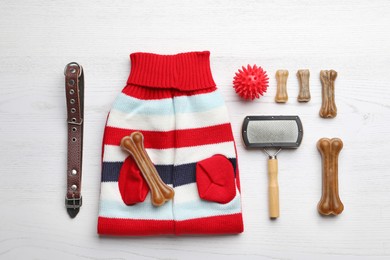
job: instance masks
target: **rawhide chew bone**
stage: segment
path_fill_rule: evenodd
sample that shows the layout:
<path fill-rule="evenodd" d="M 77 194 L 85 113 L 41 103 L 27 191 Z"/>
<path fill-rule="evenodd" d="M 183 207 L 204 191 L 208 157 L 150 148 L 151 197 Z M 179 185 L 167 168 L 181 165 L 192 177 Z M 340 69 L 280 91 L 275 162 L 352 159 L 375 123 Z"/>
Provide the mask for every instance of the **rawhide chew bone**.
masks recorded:
<path fill-rule="evenodd" d="M 297 76 L 299 83 L 299 94 L 297 100 L 300 102 L 309 102 L 311 98 L 310 91 L 310 83 L 309 85 L 310 71 L 307 69 L 297 70 Z"/>
<path fill-rule="evenodd" d="M 334 83 L 337 76 L 337 72 L 333 70 L 321 70 L 320 74 L 320 78 L 322 85 L 322 106 L 319 113 L 322 118 L 332 118 L 336 117 L 337 113 L 337 108 L 335 102 L 335 88 Z"/>
<path fill-rule="evenodd" d="M 343 204 L 340 199 L 339 195 L 338 184 L 338 156 L 340 152 L 343 147 L 343 143 L 341 139 L 337 138 L 330 139 L 326 138 L 321 138 L 317 143 L 317 147 L 322 157 L 322 195 L 321 199 L 318 204 L 317 208 L 320 214 L 325 215 L 338 215 L 342 212 L 344 208 Z"/>
<path fill-rule="evenodd" d="M 154 206 L 161 206 L 167 201 L 174 197 L 174 190 L 163 182 L 160 177 L 150 158 L 145 150 L 143 142 L 144 138 L 141 132 L 134 132 L 129 136 L 123 137 L 121 141 L 121 147 L 132 155 L 150 189 L 151 195 L 151 201 Z"/>
<path fill-rule="evenodd" d="M 288 101 L 287 86 L 287 79 L 289 74 L 288 70 L 278 70 L 276 73 L 277 86 L 277 90 L 275 98 L 275 102 L 280 103 L 285 103 Z"/>

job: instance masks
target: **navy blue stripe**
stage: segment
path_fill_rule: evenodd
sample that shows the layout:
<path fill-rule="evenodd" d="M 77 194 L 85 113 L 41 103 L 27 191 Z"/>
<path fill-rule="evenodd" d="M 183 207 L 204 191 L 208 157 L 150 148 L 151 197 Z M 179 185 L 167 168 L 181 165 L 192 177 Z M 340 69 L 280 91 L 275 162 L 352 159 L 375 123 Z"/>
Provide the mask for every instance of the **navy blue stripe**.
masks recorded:
<path fill-rule="evenodd" d="M 180 166 L 166 165 L 156 165 L 156 168 L 161 178 L 166 184 L 170 184 L 175 187 L 196 182 L 196 163 L 190 163 L 192 164 L 178 165 Z M 101 182 L 117 182 L 119 178 L 119 174 L 123 163 L 121 162 L 103 162 L 102 171 L 102 177 Z M 236 173 L 236 158 L 232 159 L 229 159 L 233 166 Z"/>
<path fill-rule="evenodd" d="M 102 177 L 101 181 L 104 182 L 117 182 L 119 178 L 120 169 L 121 169 L 123 163 L 121 162 L 103 162 L 102 171 Z M 161 178 L 164 182 L 168 184 L 172 184 L 173 183 L 172 179 L 173 165 L 157 165 L 156 168 Z"/>
<path fill-rule="evenodd" d="M 173 175 L 174 177 L 174 187 L 196 182 L 196 163 L 191 163 L 193 164 L 187 164 L 174 167 Z"/>

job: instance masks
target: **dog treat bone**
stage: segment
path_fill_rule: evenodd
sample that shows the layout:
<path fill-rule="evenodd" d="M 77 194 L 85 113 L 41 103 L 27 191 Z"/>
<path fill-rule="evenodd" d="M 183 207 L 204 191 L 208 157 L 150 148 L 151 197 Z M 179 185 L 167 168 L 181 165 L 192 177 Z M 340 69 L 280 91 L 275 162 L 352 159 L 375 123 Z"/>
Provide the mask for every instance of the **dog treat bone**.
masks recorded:
<path fill-rule="evenodd" d="M 121 147 L 131 154 L 133 157 L 142 174 L 150 189 L 151 195 L 151 200 L 153 205 L 162 205 L 165 201 L 163 195 L 156 187 L 155 181 L 151 175 L 149 169 L 148 171 L 146 163 L 143 160 L 138 150 L 130 137 L 124 137 L 121 141 Z"/>
<path fill-rule="evenodd" d="M 321 70 L 320 75 L 320 77 L 322 85 L 322 106 L 319 113 L 322 118 L 332 118 L 336 117 L 337 113 L 337 108 L 335 102 L 335 85 L 334 87 L 335 80 L 337 76 L 337 72 L 333 70 Z"/>
<path fill-rule="evenodd" d="M 322 157 L 322 196 L 318 204 L 317 208 L 320 214 L 325 215 L 338 215 L 342 212 L 344 208 L 343 204 L 340 199 L 339 195 L 338 184 L 338 156 L 340 152 L 343 147 L 343 143 L 341 139 L 337 138 L 327 139 L 329 138 L 321 138 L 317 143 L 317 147 Z"/>
<path fill-rule="evenodd" d="M 174 195 L 173 189 L 168 186 L 162 181 L 157 172 L 154 166 L 146 152 L 143 145 L 143 135 L 139 132 L 134 132 L 129 136 L 123 137 L 121 141 L 121 147 L 132 155 L 143 176 L 149 187 L 151 192 L 151 201 L 154 206 L 159 206 L 163 205 L 166 201 L 172 199 Z"/>
<path fill-rule="evenodd" d="M 163 182 L 160 177 L 156 169 L 151 160 L 144 147 L 143 141 L 143 137 L 142 133 L 138 132 L 133 132 L 135 133 L 132 133 L 131 137 L 138 150 L 139 151 L 143 151 L 139 154 L 141 154 L 142 158 L 146 163 L 148 168 L 151 172 L 157 186 L 157 187 L 163 195 L 166 201 L 172 199 L 174 196 L 174 190 Z"/>
<path fill-rule="evenodd" d="M 288 101 L 287 86 L 287 79 L 289 74 L 288 70 L 277 70 L 276 73 L 277 86 L 277 90 L 275 98 L 275 102 L 280 103 L 285 103 Z"/>
<path fill-rule="evenodd" d="M 299 94 L 297 100 L 300 102 L 309 102 L 311 98 L 310 91 L 310 83 L 309 85 L 310 71 L 307 69 L 297 70 L 297 77 L 299 81 Z"/>

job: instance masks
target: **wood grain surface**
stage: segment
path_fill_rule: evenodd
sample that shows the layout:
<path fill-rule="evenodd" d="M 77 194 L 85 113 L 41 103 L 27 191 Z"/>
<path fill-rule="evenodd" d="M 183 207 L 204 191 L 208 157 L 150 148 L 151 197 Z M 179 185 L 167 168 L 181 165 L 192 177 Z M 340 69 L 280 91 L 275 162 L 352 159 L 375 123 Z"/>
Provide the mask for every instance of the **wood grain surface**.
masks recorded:
<path fill-rule="evenodd" d="M 0 0 L 0 145 L 2 149 L 0 160 L 0 259 L 290 259 L 390 259 L 390 162 L 389 158 L 390 128 L 390 31 L 390 2 L 386 0 L 307 1 L 287 0 L 261 1 L 206 0 L 156 1 L 147 0 L 119 1 L 44 1 Z M 106 116 L 114 99 L 125 84 L 130 67 L 128 54 L 138 51 L 170 54 L 196 50 L 210 50 L 213 75 L 226 101 L 237 143 L 242 189 L 245 233 L 234 236 L 213 236 L 118 238 L 99 237 L 96 232 L 99 199 L 101 143 Z M 279 157 L 280 219 L 269 221 L 267 200 L 267 158 L 261 150 L 245 150 L 240 135 L 241 123 L 246 115 L 273 115 L 300 115 L 304 128 L 304 136 L 300 149 L 280 152 Z M 76 219 L 69 219 L 64 207 L 66 159 L 66 117 L 63 68 L 71 60 L 84 65 L 86 86 L 83 190 L 84 204 Z M 322 137 L 340 137 L 345 144 L 339 158 L 339 190 L 345 209 L 338 217 L 321 217 L 316 208 L 321 195 L 321 158 L 315 143 Z M 235 71 L 248 64 L 263 66 L 270 75 L 270 86 L 265 96 L 253 102 L 244 102 L 234 93 L 232 82 Z M 332 68 L 338 72 L 335 87 L 335 97 L 339 115 L 333 119 L 320 119 L 321 93 L 319 71 Z M 286 104 L 275 104 L 274 99 L 276 88 L 275 71 L 286 68 L 291 72 L 287 84 L 289 100 Z M 298 104 L 298 81 L 295 74 L 298 69 L 310 69 L 311 102 Z"/>

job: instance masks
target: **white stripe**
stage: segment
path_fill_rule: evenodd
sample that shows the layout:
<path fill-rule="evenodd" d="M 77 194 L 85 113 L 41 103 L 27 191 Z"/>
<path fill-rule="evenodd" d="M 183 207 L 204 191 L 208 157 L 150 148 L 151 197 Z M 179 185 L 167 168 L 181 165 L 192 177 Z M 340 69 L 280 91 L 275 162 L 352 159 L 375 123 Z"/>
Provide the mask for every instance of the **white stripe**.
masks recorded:
<path fill-rule="evenodd" d="M 153 220 L 173 220 L 172 205 L 172 201 L 166 202 L 163 206 L 157 207 L 153 206 L 149 199 L 142 203 L 138 203 L 134 205 L 130 206 L 125 205 L 122 201 L 115 201 L 101 200 L 100 205 L 99 216 L 102 217 L 113 218 L 132 219 L 136 219 L 140 220 L 144 219 Z"/>
<path fill-rule="evenodd" d="M 118 182 L 102 182 L 101 185 L 100 199 L 103 200 L 115 201 L 122 202 L 122 199 L 119 191 Z M 150 198 L 145 198 L 148 199 L 150 202 Z"/>
<path fill-rule="evenodd" d="M 156 115 L 150 114 L 146 115 L 132 114 L 128 114 L 115 109 L 112 109 L 110 112 L 109 117 L 107 121 L 107 126 L 125 129 L 145 130 L 154 131 L 167 131 L 174 130 L 175 126 L 175 117 L 172 115 Z"/>
<path fill-rule="evenodd" d="M 129 153 L 128 153 L 121 148 L 120 146 L 108 145 L 104 145 L 103 162 L 123 162 L 129 155 Z"/>
<path fill-rule="evenodd" d="M 175 159 L 175 165 L 179 165 L 188 163 L 192 163 L 200 161 L 210 157 L 214 155 L 219 154 L 226 156 L 228 158 L 236 158 L 234 144 L 233 140 L 230 142 L 226 142 L 215 144 L 205 145 L 192 147 L 180 148 L 176 148 Z"/>
<path fill-rule="evenodd" d="M 122 202 L 122 198 L 119 189 L 118 182 L 102 182 L 101 185 L 101 191 L 100 196 L 101 200 L 113 201 Z M 151 203 L 150 193 L 146 196 L 145 202 L 149 202 Z M 173 186 L 171 185 L 167 185 L 171 187 Z"/>
<path fill-rule="evenodd" d="M 116 218 L 141 219 L 171 220 L 173 219 L 172 206 L 173 201 L 169 201 L 164 204 L 164 206 L 157 207 L 153 206 L 151 202 L 150 194 L 149 192 L 144 202 L 140 203 L 130 206 L 126 205 L 123 201 L 120 194 L 117 182 L 102 182 L 101 185 L 100 205 L 99 216 L 103 217 Z"/>
<path fill-rule="evenodd" d="M 229 202 L 225 204 L 203 200 L 199 197 L 195 200 L 190 201 L 183 203 L 176 203 L 176 199 L 174 202 L 174 216 L 175 220 L 185 220 L 199 218 L 227 215 L 239 213 L 241 212 L 241 201 L 240 194 L 237 192 L 235 197 Z"/>
<path fill-rule="evenodd" d="M 174 149 L 146 149 L 147 152 L 152 162 L 156 165 L 172 165 L 174 161 Z M 110 145 L 104 145 L 104 152 L 103 161 L 106 162 L 123 162 L 129 155 L 128 153 L 123 150 L 120 146 Z"/>
<path fill-rule="evenodd" d="M 191 184 L 182 185 L 174 188 L 175 192 L 175 204 L 185 203 L 188 202 L 195 201 L 200 199 L 197 186 L 197 183 L 189 183 Z M 237 188 L 236 190 L 236 194 L 240 193 L 239 192 Z"/>
<path fill-rule="evenodd" d="M 193 201 L 199 197 L 197 185 L 197 183 L 192 183 L 190 184 L 182 185 L 174 188 L 175 194 L 175 204 L 178 203 L 178 204 Z"/>
<path fill-rule="evenodd" d="M 129 114 L 113 108 L 110 112 L 109 117 L 107 122 L 107 126 L 125 129 L 131 129 L 153 131 L 168 131 L 186 129 L 205 127 L 229 123 L 229 119 L 226 107 L 222 106 L 203 112 L 185 113 L 181 113 L 174 115 L 158 115 L 152 114 L 142 115 L 131 113 Z"/>
<path fill-rule="evenodd" d="M 190 96 L 181 96 L 167 99 L 151 100 L 143 100 L 132 97 L 122 93 L 118 95 L 113 105 L 113 108 L 121 111 L 127 113 L 144 115 L 148 114 L 163 115 L 183 113 L 207 111 L 224 105 L 224 101 L 222 96 L 217 90 L 212 92 Z"/>
<path fill-rule="evenodd" d="M 140 219 L 168 220 L 173 219 L 173 213 L 175 220 L 183 220 L 206 217 L 226 215 L 233 214 L 241 212 L 241 201 L 239 192 L 237 190 L 236 197 L 228 203 L 224 204 L 202 200 L 197 194 L 196 184 L 184 185 L 188 187 L 175 188 L 175 196 L 174 201 L 168 201 L 162 206 L 158 207 L 154 207 L 150 200 L 150 195 L 149 193 L 144 202 L 136 204 L 132 206 L 128 206 L 123 203 L 119 193 L 118 183 L 116 182 L 101 183 L 101 196 L 99 216 L 111 218 Z"/>
<path fill-rule="evenodd" d="M 182 113 L 176 114 L 176 121 L 175 125 L 176 129 L 181 129 L 198 128 L 218 125 L 228 123 L 230 122 L 228 115 L 227 109 L 225 106 L 221 106 L 214 109 L 202 112 L 192 113 Z"/>
<path fill-rule="evenodd" d="M 180 165 L 184 164 L 197 162 L 212 156 L 216 154 L 220 154 L 225 156 L 228 158 L 235 158 L 234 142 L 226 142 L 215 144 L 205 145 L 190 147 L 179 148 L 159 149 L 146 149 L 147 152 L 152 161 L 156 165 Z M 103 162 L 123 162 L 129 155 L 128 153 L 122 150 L 120 146 L 108 145 L 104 145 L 104 153 Z"/>

